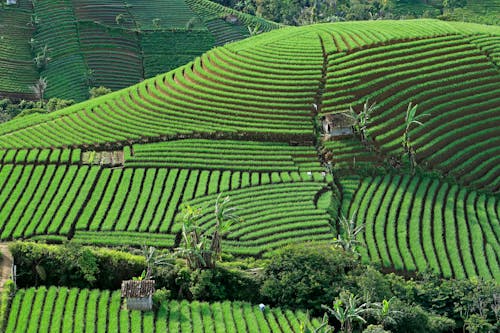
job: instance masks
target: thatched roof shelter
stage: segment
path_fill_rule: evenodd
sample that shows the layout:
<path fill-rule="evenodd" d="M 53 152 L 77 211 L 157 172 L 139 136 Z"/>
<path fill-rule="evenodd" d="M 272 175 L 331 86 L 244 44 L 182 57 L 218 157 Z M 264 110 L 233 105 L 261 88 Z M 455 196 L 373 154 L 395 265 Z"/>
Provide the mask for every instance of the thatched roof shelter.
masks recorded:
<path fill-rule="evenodd" d="M 155 292 L 155 280 L 143 280 L 141 281 L 129 280 L 126 281 L 122 281 L 121 291 L 122 297 L 131 298 L 142 298 L 150 296 Z"/>

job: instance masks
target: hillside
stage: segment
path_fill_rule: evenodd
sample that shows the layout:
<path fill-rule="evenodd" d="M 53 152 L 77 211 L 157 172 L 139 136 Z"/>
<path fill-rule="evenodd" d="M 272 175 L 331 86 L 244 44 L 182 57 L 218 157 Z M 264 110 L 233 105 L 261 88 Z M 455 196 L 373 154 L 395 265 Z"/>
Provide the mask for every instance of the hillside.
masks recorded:
<path fill-rule="evenodd" d="M 233 255 L 264 257 L 286 244 L 316 240 L 322 242 L 331 240 L 339 215 L 354 216 L 358 225 L 364 224 L 362 257 L 396 270 L 424 270 L 428 268 L 447 277 L 474 277 L 499 280 L 500 236 L 499 98 L 500 77 L 498 59 L 500 28 L 463 23 L 453 23 L 431 20 L 336 23 L 281 29 L 213 49 L 184 66 L 123 90 L 49 114 L 28 116 L 0 126 L 0 233 L 2 239 L 29 238 L 59 242 L 66 238 L 85 244 L 178 246 L 180 226 L 176 216 L 183 204 L 211 208 L 219 192 L 229 196 L 239 209 L 240 220 L 225 238 L 224 248 Z M 369 142 L 364 145 L 357 135 L 334 141 L 319 140 L 322 115 L 342 112 L 350 106 L 359 113 L 366 98 L 378 104 L 367 127 Z M 410 131 L 419 171 L 413 176 L 405 166 L 401 141 L 408 102 L 418 103 L 420 113 L 431 114 Z M 209 229 L 213 223 L 206 217 L 202 227 Z M 324 167 L 330 162 L 332 174 Z"/>
<path fill-rule="evenodd" d="M 44 97 L 57 97 L 81 101 L 87 99 L 89 87 L 102 85 L 115 90 L 126 87 L 158 74 L 176 68 L 215 46 L 248 37 L 250 33 L 247 27 L 261 31 L 267 31 L 277 28 L 276 24 L 232 10 L 206 0 L 161 0 L 148 3 L 134 0 L 117 0 L 102 2 L 90 0 L 65 0 L 32 2 L 27 0 L 19 0 L 17 5 L 5 6 L 0 11 L 0 36 L 2 40 L 0 47 L 0 96 L 15 98 L 34 98 L 29 87 L 40 77 L 45 77 L 49 83 Z M 35 64 L 33 60 L 38 57 L 39 61 Z M 6 77 L 14 77 L 7 82 Z"/>

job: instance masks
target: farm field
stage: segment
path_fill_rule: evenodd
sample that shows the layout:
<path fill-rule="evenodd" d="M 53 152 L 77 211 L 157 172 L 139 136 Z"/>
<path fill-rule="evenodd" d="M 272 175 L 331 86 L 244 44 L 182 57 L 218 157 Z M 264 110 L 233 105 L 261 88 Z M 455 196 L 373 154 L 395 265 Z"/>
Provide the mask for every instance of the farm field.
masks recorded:
<path fill-rule="evenodd" d="M 48 83 L 45 98 L 56 97 L 80 101 L 88 99 L 88 88 L 102 85 L 116 91 L 148 78 L 178 67 L 192 60 L 214 46 L 249 37 L 247 26 L 259 26 L 261 32 L 276 29 L 278 25 L 219 5 L 206 0 L 166 0 L 150 2 L 116 0 L 105 3 L 91 0 L 62 0 L 34 2 L 27 0 L 19 0 L 17 5 L 5 6 L 0 9 L 0 34 L 2 41 L 0 52 L 0 62 L 2 70 L 8 70 L 14 80 L 4 81 L 7 75 L 0 75 L 0 96 L 34 99 L 29 87 L 40 77 L 46 78 Z M 35 67 L 33 61 L 39 55 L 43 61 Z M 226 16 L 234 17 L 235 22 L 227 23 Z"/>
<path fill-rule="evenodd" d="M 33 98 L 32 91 L 28 88 L 39 78 L 31 56 L 31 50 L 28 42 L 32 34 L 33 29 L 25 24 L 30 21 L 30 12 L 17 8 L 15 9 L 0 10 L 0 96 L 4 96 L 20 98 Z"/>
<path fill-rule="evenodd" d="M 9 255 L 3 263 L 0 297 L 0 332 L 313 332 L 305 328 L 339 324 L 334 320 L 318 320 L 325 310 L 331 318 L 347 307 L 380 322 L 397 313 L 390 325 L 442 325 L 432 331 L 444 333 L 470 327 L 463 311 L 480 314 L 486 325 L 499 318 L 493 312 L 500 276 L 500 26 L 430 20 L 343 22 L 286 28 L 203 0 L 160 0 L 150 3 L 132 0 L 59 0 L 34 2 L 34 7 L 22 1 L 18 7 L 0 10 L 13 29 L 0 24 L 0 37 L 5 32 L 8 44 L 0 44 L 0 63 L 24 74 L 9 80 L 0 75 L 0 93 L 29 93 L 20 89 L 30 80 L 45 76 L 49 81 L 48 95 L 85 100 L 90 86 L 104 85 L 116 91 L 46 114 L 34 113 L 0 124 L 0 238 L 3 254 L 11 254 L 16 265 L 12 273 L 20 289 L 5 281 L 5 271 L 12 269 Z M 51 59 L 36 70 L 23 72 L 31 58 L 20 56 L 26 52 L 45 53 Z M 133 297 L 117 290 L 123 279 L 134 279 Z M 127 310 L 137 301 L 154 303 L 150 311 Z M 236 42 L 258 26 L 264 32 Z M 33 37 L 29 46 L 18 41 Z M 33 20 L 33 26 L 22 25 L 23 20 Z"/>
<path fill-rule="evenodd" d="M 233 332 L 300 332 L 301 323 L 309 322 L 304 312 L 295 312 L 273 308 L 262 313 L 257 306 L 242 302 L 231 302 L 227 301 L 214 303 L 179 301 L 169 301 L 161 304 L 157 312 L 128 311 L 121 308 L 121 302 L 120 291 L 106 291 L 71 288 L 42 287 L 18 290 L 13 300 L 9 317 L 8 316 L 5 332 L 143 332 L 198 332 L 209 331 L 218 333 Z M 313 319 L 312 323 L 317 325 L 318 321 Z"/>
<path fill-rule="evenodd" d="M 446 277 L 500 279 L 499 213 L 500 171 L 498 162 L 500 129 L 498 125 L 500 75 L 495 58 L 500 28 L 474 24 L 428 20 L 351 22 L 284 28 L 210 50 L 185 65 L 119 91 L 45 115 L 32 115 L 0 125 L 0 239 L 5 240 L 32 238 L 39 241 L 62 242 L 69 238 L 80 244 L 178 247 L 180 239 L 179 213 L 185 205 L 202 208 L 201 229 L 210 231 L 214 225 L 209 215 L 219 194 L 230 196 L 241 218 L 224 237 L 224 247 L 232 256 L 270 257 L 276 249 L 295 243 L 331 241 L 339 229 L 336 223 L 342 214 L 351 218 L 356 211 L 356 224 L 364 224 L 362 258 L 398 271 L 433 271 Z M 364 144 L 357 135 L 322 142 L 321 116 L 343 112 L 351 107 L 359 113 L 367 99 L 377 104 L 366 130 L 368 140 Z M 124 38 L 121 30 L 100 30 L 82 22 L 75 24 L 80 33 L 88 28 L 88 53 L 98 41 L 97 30 L 107 34 L 106 41 L 120 32 L 121 51 L 133 58 L 141 49 L 133 48 L 137 40 L 157 44 L 158 32 Z M 418 105 L 419 113 L 428 114 L 420 125 L 409 129 L 418 168 L 415 176 L 406 168 L 401 138 L 405 129 L 405 110 L 410 102 Z M 81 7 L 75 15 L 92 15 Z M 198 10 L 191 0 L 186 2 L 194 13 Z M 113 66 L 108 66 L 108 78 L 113 79 Z M 109 161 L 94 157 L 113 156 Z M 206 38 L 201 29 L 197 38 Z M 110 17 L 102 16 L 103 26 Z"/>

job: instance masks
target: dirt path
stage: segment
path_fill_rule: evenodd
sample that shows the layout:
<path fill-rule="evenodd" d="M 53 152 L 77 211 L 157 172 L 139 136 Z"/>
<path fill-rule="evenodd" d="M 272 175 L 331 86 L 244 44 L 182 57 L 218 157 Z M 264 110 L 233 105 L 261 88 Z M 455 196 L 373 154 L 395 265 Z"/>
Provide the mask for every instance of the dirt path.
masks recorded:
<path fill-rule="evenodd" d="M 2 259 L 0 269 L 1 273 L 0 282 L 0 292 L 2 291 L 5 283 L 11 276 L 11 269 L 13 261 L 12 255 L 11 254 L 8 248 L 8 244 L 3 243 L 5 244 L 0 244 L 0 251 L 2 255 Z"/>

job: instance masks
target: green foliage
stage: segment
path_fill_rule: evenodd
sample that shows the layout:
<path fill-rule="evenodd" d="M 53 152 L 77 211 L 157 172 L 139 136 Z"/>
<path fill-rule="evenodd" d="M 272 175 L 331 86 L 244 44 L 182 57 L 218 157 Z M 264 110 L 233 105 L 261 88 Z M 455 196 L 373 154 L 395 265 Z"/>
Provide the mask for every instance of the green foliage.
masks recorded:
<path fill-rule="evenodd" d="M 167 302 L 170 298 L 171 300 L 171 291 L 164 288 L 159 288 L 161 289 L 156 289 L 152 297 L 154 308 L 157 309 L 159 308 L 161 304 Z"/>
<path fill-rule="evenodd" d="M 101 87 L 93 87 L 89 89 L 90 98 L 92 99 L 95 98 L 102 96 L 103 96 L 112 92 L 112 90 L 103 86 L 99 86 Z"/>
<path fill-rule="evenodd" d="M 390 331 L 385 330 L 383 326 L 381 325 L 368 325 L 363 331 L 363 333 L 390 333 Z"/>
<path fill-rule="evenodd" d="M 316 314 L 320 312 L 321 304 L 329 304 L 339 293 L 346 278 L 346 273 L 356 268 L 358 262 L 348 253 L 336 249 L 329 245 L 318 245 L 310 244 L 291 246 L 283 249 L 275 254 L 264 271 L 261 292 L 269 303 L 294 308 L 313 310 Z"/>
<path fill-rule="evenodd" d="M 139 275 L 141 271 L 145 269 L 145 263 L 144 258 L 126 253 L 102 248 L 97 249 L 75 245 L 69 243 L 62 246 L 47 245 L 28 242 L 17 242 L 9 245 L 17 266 L 18 277 L 17 282 L 20 286 L 44 284 L 49 285 L 53 284 L 71 287 L 98 287 L 104 289 L 116 289 L 120 287 L 122 280 L 129 279 L 133 276 Z"/>
<path fill-rule="evenodd" d="M 229 232 L 232 223 L 238 221 L 238 217 L 234 212 L 236 208 L 229 206 L 230 200 L 229 196 L 224 197 L 221 201 L 221 193 L 217 198 L 215 203 L 214 214 L 215 223 L 213 228 L 210 232 L 206 230 L 202 230 L 200 224 L 200 219 L 203 214 L 201 208 L 194 208 L 188 205 L 184 206 L 179 217 L 182 224 L 182 235 L 181 246 L 176 249 L 176 254 L 181 257 L 186 259 L 189 267 L 193 269 L 215 268 L 216 262 L 221 260 L 222 250 L 222 237 Z"/>
<path fill-rule="evenodd" d="M 341 323 L 341 331 L 348 333 L 352 332 L 357 323 L 365 324 L 367 322 L 363 317 L 366 312 L 369 311 L 369 304 L 365 303 L 361 304 L 361 300 L 356 296 L 349 292 L 341 292 L 338 298 L 333 301 L 333 307 L 322 305 L 326 312 L 328 314 Z"/>
<path fill-rule="evenodd" d="M 243 300 L 253 302 L 259 302 L 259 296 L 258 290 L 259 286 L 256 280 L 249 275 L 239 270 L 231 270 L 220 267 L 210 270 L 196 270 L 191 273 L 191 279 L 189 289 L 193 299 L 197 300 L 210 301 L 237 300 Z"/>

